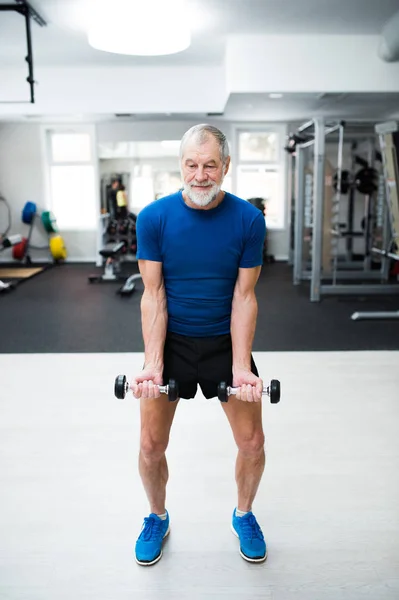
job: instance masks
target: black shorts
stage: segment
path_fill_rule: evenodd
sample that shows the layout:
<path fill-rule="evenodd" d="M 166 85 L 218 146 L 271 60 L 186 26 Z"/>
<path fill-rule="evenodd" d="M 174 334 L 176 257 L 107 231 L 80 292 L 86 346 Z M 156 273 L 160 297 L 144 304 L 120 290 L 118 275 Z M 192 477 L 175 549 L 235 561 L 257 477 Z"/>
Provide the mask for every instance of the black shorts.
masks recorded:
<path fill-rule="evenodd" d="M 230 334 L 202 338 L 183 336 L 172 332 L 168 332 L 165 340 L 163 382 L 166 386 L 169 379 L 175 379 L 179 386 L 179 397 L 187 399 L 192 398 L 196 395 L 198 383 L 200 385 L 202 392 L 207 399 L 217 397 L 217 390 L 219 382 L 224 381 L 230 386 L 232 385 L 232 343 Z M 252 356 L 251 357 L 251 371 L 258 377 L 258 372 Z"/>

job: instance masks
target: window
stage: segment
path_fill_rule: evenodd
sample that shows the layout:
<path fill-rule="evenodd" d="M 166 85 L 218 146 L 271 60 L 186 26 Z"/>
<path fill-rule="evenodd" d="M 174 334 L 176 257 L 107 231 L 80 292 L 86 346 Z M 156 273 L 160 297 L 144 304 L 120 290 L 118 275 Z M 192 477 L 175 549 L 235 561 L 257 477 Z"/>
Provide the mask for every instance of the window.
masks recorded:
<path fill-rule="evenodd" d="M 182 184 L 181 177 L 179 171 L 154 170 L 154 189 L 155 197 L 159 198 L 175 193 L 182 188 Z"/>
<path fill-rule="evenodd" d="M 93 183 L 94 179 L 94 166 L 52 166 L 50 173 L 50 180 L 52 199 L 52 211 L 56 217 L 58 226 L 61 230 L 96 229 L 96 204 L 95 191 Z"/>
<path fill-rule="evenodd" d="M 272 168 L 256 166 L 245 166 L 239 165 L 237 173 L 237 195 L 242 198 L 246 199 L 253 198 L 263 198 L 265 202 L 267 222 L 267 226 L 271 228 L 276 228 L 280 227 L 279 213 L 277 209 L 281 195 L 280 172 Z"/>
<path fill-rule="evenodd" d="M 57 163 L 75 162 L 91 162 L 91 142 L 90 135 L 86 133 L 78 134 L 80 133 L 53 133 L 51 136 L 51 150 L 52 160 Z"/>
<path fill-rule="evenodd" d="M 236 194 L 243 199 L 262 198 L 265 202 L 267 227 L 271 229 L 283 228 L 285 223 L 284 168 L 284 156 L 281 150 L 281 146 L 283 142 L 283 133 L 278 131 L 263 131 L 256 129 L 252 130 L 237 130 L 237 137 L 238 163 L 236 169 Z"/>
<path fill-rule="evenodd" d="M 95 230 L 97 226 L 98 206 L 96 180 L 96 174 L 93 155 L 93 142 L 91 133 L 86 131 L 69 132 L 47 130 L 47 156 L 48 160 L 50 201 L 51 209 L 57 220 L 57 225 L 61 231 L 70 230 Z"/>
<path fill-rule="evenodd" d="M 131 192 L 130 205 L 135 209 L 144 207 L 154 200 L 155 195 L 154 190 L 153 171 L 151 165 L 145 164 L 143 165 L 136 165 L 134 168 L 131 186 Z"/>
<path fill-rule="evenodd" d="M 226 192 L 233 193 L 232 184 L 232 179 L 231 172 L 230 169 L 228 173 L 225 177 L 223 181 L 222 187 L 221 189 Z"/>
<path fill-rule="evenodd" d="M 278 160 L 278 148 L 277 143 L 278 137 L 275 132 L 246 132 L 248 131 L 239 133 L 239 157 L 240 161 L 275 162 Z"/>

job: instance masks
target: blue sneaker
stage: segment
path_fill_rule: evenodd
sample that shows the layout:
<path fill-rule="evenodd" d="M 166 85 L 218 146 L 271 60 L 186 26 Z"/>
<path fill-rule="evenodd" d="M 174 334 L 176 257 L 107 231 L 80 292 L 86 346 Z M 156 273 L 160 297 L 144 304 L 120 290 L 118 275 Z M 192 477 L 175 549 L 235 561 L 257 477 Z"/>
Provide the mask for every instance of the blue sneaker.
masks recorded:
<path fill-rule="evenodd" d="M 136 562 L 141 565 L 146 566 L 152 565 L 159 561 L 162 556 L 162 546 L 164 538 L 170 533 L 169 520 L 169 515 L 166 511 L 167 517 L 164 521 L 153 513 L 144 519 L 142 530 L 136 542 L 135 553 Z"/>
<path fill-rule="evenodd" d="M 241 517 L 237 517 L 234 509 L 232 521 L 232 532 L 239 538 L 240 544 L 240 553 L 243 558 L 250 562 L 262 562 L 266 560 L 267 556 L 267 550 L 266 545 L 262 531 L 255 517 L 252 512 L 249 512 L 245 515 Z"/>

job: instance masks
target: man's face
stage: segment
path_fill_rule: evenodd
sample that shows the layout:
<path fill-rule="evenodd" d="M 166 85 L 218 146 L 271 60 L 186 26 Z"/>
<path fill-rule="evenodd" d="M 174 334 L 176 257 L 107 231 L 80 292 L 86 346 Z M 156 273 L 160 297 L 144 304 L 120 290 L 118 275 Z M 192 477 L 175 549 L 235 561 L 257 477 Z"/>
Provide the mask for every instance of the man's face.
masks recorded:
<path fill-rule="evenodd" d="M 181 164 L 182 175 L 184 183 L 184 191 L 192 202 L 197 205 L 203 207 L 211 203 L 217 196 L 220 191 L 223 180 L 228 170 L 230 162 L 230 157 L 223 166 L 221 158 L 219 146 L 216 140 L 212 135 L 204 143 L 200 144 L 194 140 L 187 142 L 182 159 Z"/>

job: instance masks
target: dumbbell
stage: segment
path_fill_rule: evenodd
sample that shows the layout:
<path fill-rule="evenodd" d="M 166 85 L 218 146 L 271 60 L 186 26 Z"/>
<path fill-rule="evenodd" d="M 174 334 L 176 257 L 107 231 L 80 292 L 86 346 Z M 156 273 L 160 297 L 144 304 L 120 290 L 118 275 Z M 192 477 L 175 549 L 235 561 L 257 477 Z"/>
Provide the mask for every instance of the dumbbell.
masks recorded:
<path fill-rule="evenodd" d="M 115 380 L 114 392 L 117 399 L 124 399 L 129 389 L 129 384 L 125 375 L 118 375 Z M 160 393 L 167 394 L 169 398 L 169 401 L 176 401 L 179 396 L 179 392 L 178 385 L 176 381 L 170 378 L 168 385 L 158 385 Z"/>
<path fill-rule="evenodd" d="M 281 393 L 280 387 L 280 383 L 277 379 L 272 379 L 269 387 L 263 387 L 262 395 L 266 395 L 270 397 L 270 402 L 274 404 L 279 402 Z M 227 386 L 226 382 L 220 382 L 218 388 L 218 399 L 222 402 L 227 402 L 229 395 L 233 395 L 237 393 L 238 388 Z"/>

